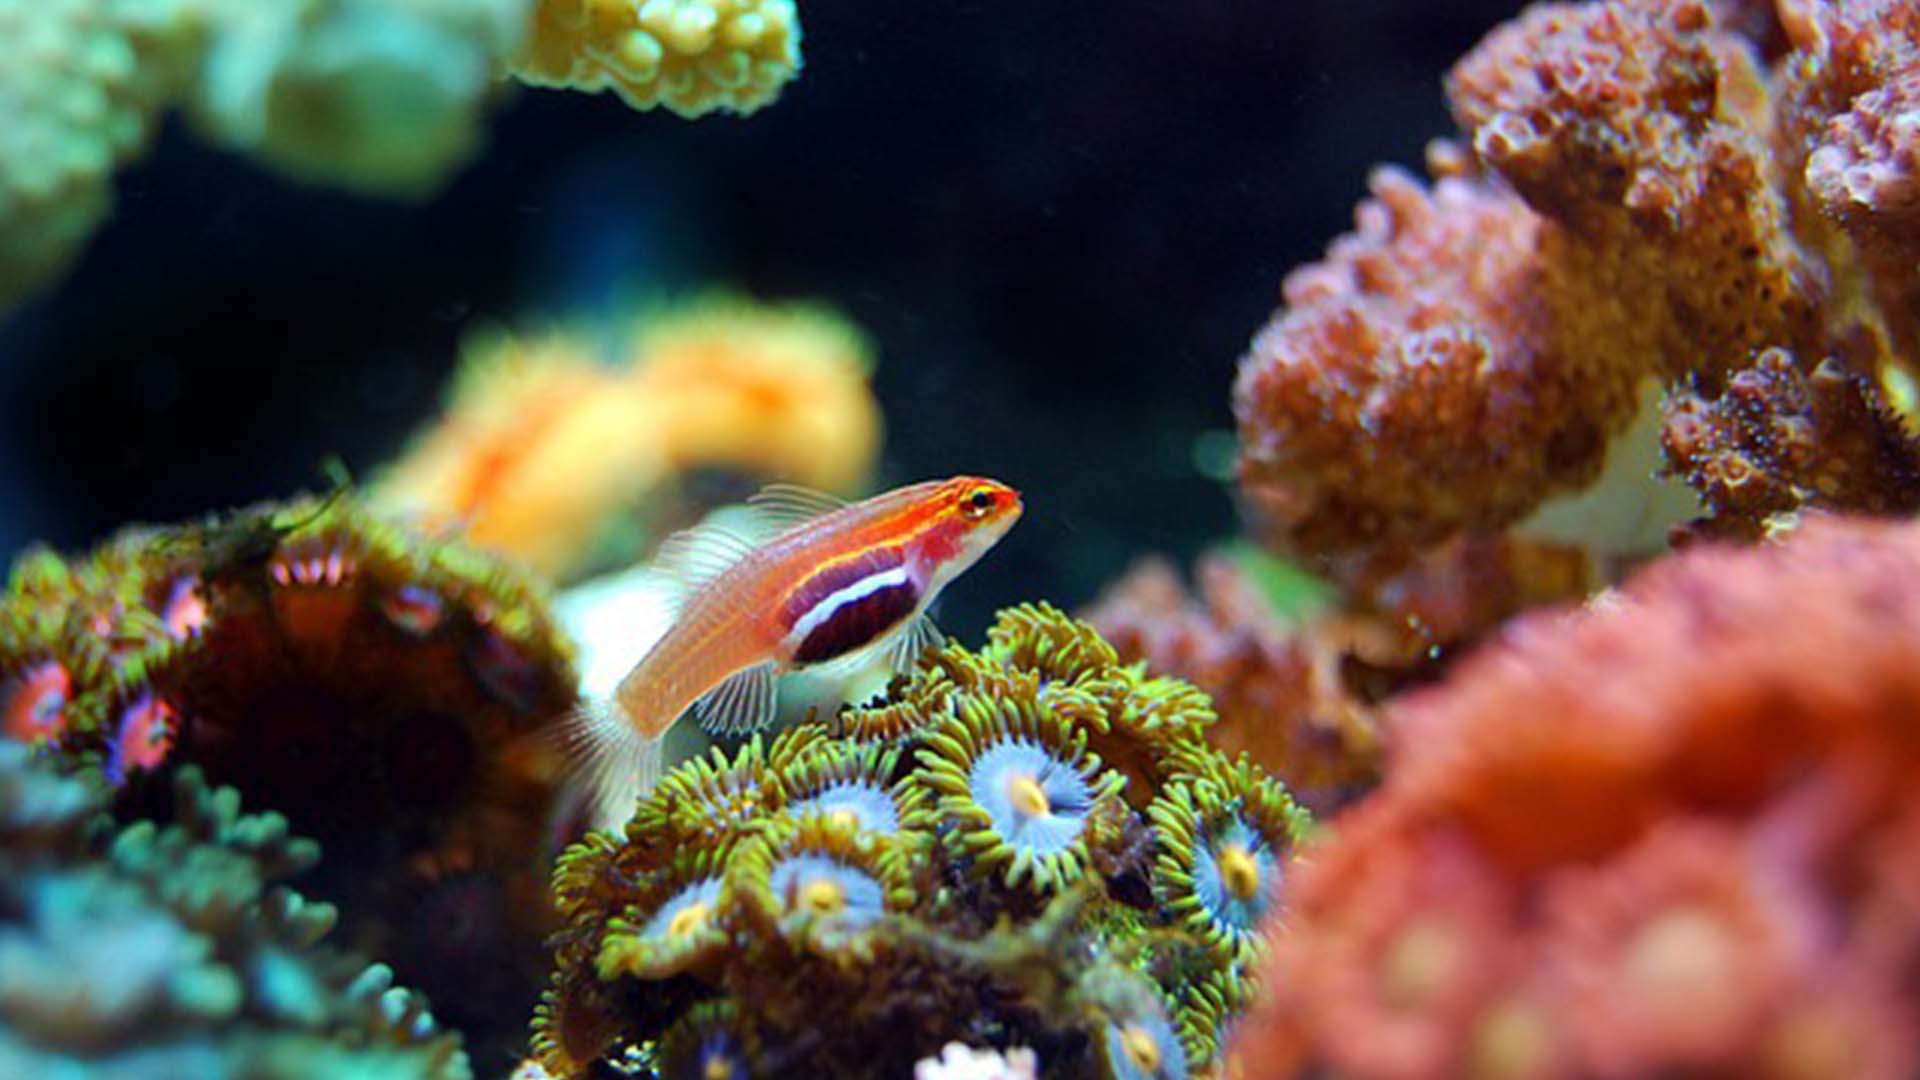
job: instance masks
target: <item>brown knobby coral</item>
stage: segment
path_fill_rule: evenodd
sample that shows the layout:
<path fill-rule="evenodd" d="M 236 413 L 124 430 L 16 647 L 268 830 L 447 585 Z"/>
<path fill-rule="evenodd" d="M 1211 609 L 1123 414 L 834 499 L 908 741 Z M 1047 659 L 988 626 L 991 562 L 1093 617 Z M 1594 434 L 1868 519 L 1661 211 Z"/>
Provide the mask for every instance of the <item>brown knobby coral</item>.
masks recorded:
<path fill-rule="evenodd" d="M 1783 349 L 1766 349 L 1752 367 L 1733 376 L 1718 399 L 1709 400 L 1690 390 L 1673 396 L 1663 438 L 1670 461 L 1722 514 L 1707 527 L 1740 535 L 1756 535 L 1760 524 L 1810 503 L 1892 514 L 1920 505 L 1920 448 L 1905 432 L 1902 421 L 1881 404 L 1866 377 L 1829 358 L 1807 372 Z"/>
<path fill-rule="evenodd" d="M 1908 13 L 1873 22 L 1866 0 L 1788 22 L 1793 51 L 1768 71 L 1761 50 L 1771 23 L 1734 10 L 1729 26 L 1764 35 L 1759 42 L 1720 25 L 1715 7 L 1693 0 L 1601 0 L 1537 5 L 1491 34 L 1448 75 L 1447 92 L 1466 145 L 1438 144 L 1428 156 L 1437 179 L 1429 189 L 1394 168 L 1377 172 L 1353 232 L 1285 281 L 1283 307 L 1255 338 L 1236 382 L 1243 493 L 1271 540 L 1315 555 L 1406 554 L 1463 532 L 1513 526 L 1550 499 L 1594 483 L 1654 385 L 1680 386 L 1711 402 L 1767 348 L 1784 350 L 1807 375 L 1831 361 L 1863 377 L 1869 412 L 1881 408 L 1880 390 L 1916 361 L 1910 334 L 1914 264 L 1872 254 L 1899 225 L 1909 188 L 1899 178 L 1906 132 L 1891 114 L 1912 49 L 1883 43 L 1911 32 Z M 1822 194 L 1824 210 L 1849 224 L 1848 233 L 1807 222 L 1809 177 L 1818 192 L 1872 188 L 1873 215 Z M 1914 505 L 1912 493 L 1880 490 L 1855 501 L 1785 482 L 1800 506 Z M 1817 128 L 1798 158 L 1778 147 L 1774 132 Z M 1731 518 L 1752 512 L 1707 483 L 1709 507 Z M 1873 166 L 1840 165 L 1842 142 Z M 1908 431 L 1889 422 L 1883 437 L 1912 444 Z M 1831 131 L 1826 118 L 1853 108 Z"/>
<path fill-rule="evenodd" d="M 1671 557 L 1576 613 L 1529 616 L 1454 669 L 1445 682 L 1391 706 L 1396 735 L 1384 787 L 1343 821 L 1295 878 L 1262 983 L 1265 992 L 1233 1050 L 1249 1077 L 1337 1074 L 1356 1077 L 1733 1075 L 1822 1077 L 1907 1076 L 1920 1060 L 1920 1000 L 1912 993 L 1920 955 L 1920 802 L 1911 783 L 1920 744 L 1920 525 L 1823 519 L 1754 549 L 1701 546 Z"/>

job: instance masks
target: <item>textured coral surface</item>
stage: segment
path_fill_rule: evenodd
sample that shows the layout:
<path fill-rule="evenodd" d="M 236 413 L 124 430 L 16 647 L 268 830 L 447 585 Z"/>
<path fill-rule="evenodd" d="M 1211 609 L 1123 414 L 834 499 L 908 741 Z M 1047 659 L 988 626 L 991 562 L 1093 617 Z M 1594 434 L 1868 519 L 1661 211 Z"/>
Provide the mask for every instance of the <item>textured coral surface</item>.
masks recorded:
<path fill-rule="evenodd" d="M 791 0 L 538 0 L 529 42 L 511 66 L 515 76 L 528 84 L 596 91 L 612 88 L 628 105 L 641 110 L 661 106 L 690 119 L 718 109 L 745 115 L 771 103 L 800 70 L 800 26 Z"/>
<path fill-rule="evenodd" d="M 507 566 L 465 548 L 404 533 L 340 497 L 244 510 L 202 525 L 133 531 L 71 564 L 43 551 L 21 561 L 0 614 L 0 663 L 12 737 L 51 743 L 70 762 L 97 762 L 127 813 L 152 810 L 176 767 L 191 762 L 319 838 L 335 856 L 304 883 L 341 907 L 348 941 L 391 961 L 477 1039 L 515 1038 L 538 986 L 541 936 L 552 918 L 541 885 L 557 839 L 551 834 L 557 763 L 534 735 L 571 707 L 572 675 L 537 588 Z"/>
<path fill-rule="evenodd" d="M 1357 567 L 1340 607 L 1279 616 L 1249 570 L 1249 559 L 1218 555 L 1203 558 L 1195 569 L 1195 595 L 1190 596 L 1171 565 L 1144 561 L 1112 586 L 1085 615 L 1128 661 L 1143 660 L 1151 671 L 1190 680 L 1210 696 L 1220 721 L 1208 729 L 1209 740 L 1228 753 L 1247 752 L 1316 812 L 1329 811 L 1369 791 L 1379 778 L 1382 702 L 1436 677 L 1451 659 L 1515 614 L 1534 606 L 1578 600 L 1593 586 L 1593 567 L 1581 553 L 1556 546 L 1501 538 L 1473 537 L 1435 549 L 1410 566 L 1378 578 Z"/>
<path fill-rule="evenodd" d="M 236 791 L 206 788 L 195 769 L 180 772 L 167 825 L 144 820 L 118 830 L 102 819 L 106 794 L 81 779 L 58 774 L 19 743 L 0 741 L 0 1047 L 0 1073 L 10 1077 L 61 1076 L 310 1078 L 335 1076 L 466 1080 L 472 1075 L 458 1035 L 439 1031 L 422 998 L 392 985 L 392 972 L 316 943 L 334 922 L 332 907 L 309 902 L 280 883 L 313 863 L 319 853 L 312 842 L 291 836 L 279 814 L 241 815 Z"/>
<path fill-rule="evenodd" d="M 1263 980 L 1268 995 L 1242 1028 L 1237 1051 L 1248 1076 L 1749 1076 L 1902 1077 L 1920 1063 L 1920 1003 L 1913 995 L 1920 931 L 1913 867 L 1920 864 L 1920 803 L 1910 782 L 1920 738 L 1920 526 L 1820 520 L 1783 540 L 1744 550 L 1705 546 L 1667 559 L 1579 613 L 1527 617 L 1433 688 L 1395 706 L 1397 733 L 1384 788 L 1346 819 L 1297 875 Z"/>
<path fill-rule="evenodd" d="M 1214 1057 L 1218 1035 L 1245 999 L 1244 965 L 1260 951 L 1255 926 L 1273 907 L 1306 821 L 1279 785 L 1244 758 L 1234 764 L 1205 742 L 1206 700 L 1188 686 L 1123 666 L 1093 630 L 1046 607 L 1005 611 L 979 652 L 948 645 L 896 685 L 889 700 L 676 768 L 640 806 L 623 835 L 594 834 L 561 858 L 554 887 L 565 918 L 553 987 L 536 1023 L 536 1055 L 553 1076 L 590 1076 L 610 1064 L 652 1067 L 664 1075 L 904 1076 L 947 1043 L 1033 1046 L 1054 1076 L 1175 1076 Z"/>
<path fill-rule="evenodd" d="M 1658 381 L 1711 401 L 1770 348 L 1798 358 L 1804 376 L 1830 363 L 1857 377 L 1861 416 L 1885 414 L 1881 384 L 1915 363 L 1910 109 L 1900 104 L 1914 69 L 1912 5 L 1863 1 L 1821 7 L 1787 24 L 1797 51 L 1766 67 L 1767 21 L 1737 10 L 1724 29 L 1714 8 L 1691 0 L 1606 0 L 1537 5 L 1491 34 L 1450 73 L 1446 90 L 1467 146 L 1437 145 L 1430 191 L 1393 169 L 1378 173 L 1352 233 L 1286 281 L 1282 307 L 1254 340 L 1236 383 L 1243 493 L 1275 544 L 1314 555 L 1413 551 L 1463 531 L 1511 526 L 1547 499 L 1594 482 L 1613 443 L 1633 425 L 1641 386 Z M 1886 472 L 1856 464 L 1853 487 L 1807 482 L 1804 464 L 1786 454 L 1754 462 L 1781 497 L 1762 504 L 1684 458 L 1675 463 L 1732 531 L 1759 531 L 1758 513 L 1802 507 L 1912 506 Z M 1850 433 L 1815 423 L 1808 435 L 1820 452 L 1849 453 Z M 1877 435 L 1896 454 L 1913 454 L 1913 435 L 1887 415 Z M 1823 226 L 1822 210 L 1846 229 Z"/>

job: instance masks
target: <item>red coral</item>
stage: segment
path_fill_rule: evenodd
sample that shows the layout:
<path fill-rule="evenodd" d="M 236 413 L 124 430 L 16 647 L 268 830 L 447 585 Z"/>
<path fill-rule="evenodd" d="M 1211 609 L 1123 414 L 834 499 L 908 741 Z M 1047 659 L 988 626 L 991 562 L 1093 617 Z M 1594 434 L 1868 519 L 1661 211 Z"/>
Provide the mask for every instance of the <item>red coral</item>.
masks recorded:
<path fill-rule="evenodd" d="M 1702 546 L 1669 558 L 1575 614 L 1526 617 L 1432 688 L 1398 699 L 1387 711 L 1394 737 L 1385 786 L 1336 829 L 1296 876 L 1265 982 L 1272 990 L 1244 1025 L 1237 1051 L 1248 1075 L 1448 1076 L 1493 1065 L 1519 1075 L 1907 1075 L 1915 1061 L 1920 980 L 1920 790 L 1911 785 L 1920 747 L 1920 525 L 1819 519 L 1784 540 L 1748 550 Z M 1433 876 L 1459 864 L 1485 866 L 1478 901 L 1506 944 L 1486 960 L 1496 976 L 1434 1018 L 1418 1052 L 1390 1059 L 1339 1011 L 1366 1004 L 1386 965 L 1379 951 L 1341 952 L 1350 941 L 1390 939 L 1452 904 Z M 1422 898 L 1396 910 L 1381 897 Z"/>

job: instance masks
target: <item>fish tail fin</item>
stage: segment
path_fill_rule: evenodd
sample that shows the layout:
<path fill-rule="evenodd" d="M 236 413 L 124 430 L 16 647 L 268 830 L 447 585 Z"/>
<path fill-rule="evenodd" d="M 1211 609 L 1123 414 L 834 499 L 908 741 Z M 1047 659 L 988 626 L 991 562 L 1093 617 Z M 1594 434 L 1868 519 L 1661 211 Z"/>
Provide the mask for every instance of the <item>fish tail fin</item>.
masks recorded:
<path fill-rule="evenodd" d="M 631 818 L 640 799 L 651 793 L 662 775 L 663 737 L 643 734 L 613 699 L 583 703 L 556 726 L 555 733 L 564 762 L 563 803 L 584 809 L 588 826 L 597 829 L 619 829 Z"/>

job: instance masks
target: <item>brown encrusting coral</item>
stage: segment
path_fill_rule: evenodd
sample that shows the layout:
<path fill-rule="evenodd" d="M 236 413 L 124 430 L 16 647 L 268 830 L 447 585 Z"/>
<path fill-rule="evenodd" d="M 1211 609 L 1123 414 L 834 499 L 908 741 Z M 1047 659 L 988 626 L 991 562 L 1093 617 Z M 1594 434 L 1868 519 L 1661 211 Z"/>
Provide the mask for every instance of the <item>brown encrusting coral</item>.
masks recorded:
<path fill-rule="evenodd" d="M 22 559 L 0 614 L 0 670 L 8 672 L 9 734 L 49 742 L 69 764 L 96 765 L 117 788 L 117 810 L 151 813 L 177 767 L 190 763 L 319 839 L 331 856 L 302 886 L 341 907 L 345 940 L 393 963 L 479 1041 L 516 1035 L 537 992 L 551 910 L 542 884 L 553 851 L 557 758 L 535 735 L 570 709 L 575 695 L 568 648 L 550 621 L 540 589 L 503 563 L 456 544 L 408 534 L 340 496 L 242 510 L 203 524 L 130 531 L 71 563 L 44 551 Z"/>
<path fill-rule="evenodd" d="M 1266 995 L 1241 1029 L 1235 1051 L 1248 1076 L 1346 1075 L 1355 1077 L 1728 1075 L 1822 1077 L 1907 1076 L 1920 1059 L 1920 1000 L 1913 992 L 1920 948 L 1920 801 L 1911 782 L 1920 754 L 1920 525 L 1824 519 L 1752 550 L 1702 546 L 1672 557 L 1578 612 L 1525 618 L 1434 686 L 1392 705 L 1395 739 L 1383 788 L 1344 820 L 1295 877 L 1262 981 Z"/>
<path fill-rule="evenodd" d="M 1236 383 L 1243 493 L 1273 541 L 1312 555 L 1408 554 L 1460 533 L 1518 524 L 1543 502 L 1593 483 L 1651 385 L 1683 386 L 1711 401 L 1760 356 L 1791 356 L 1806 379 L 1830 363 L 1850 374 L 1892 455 L 1915 457 L 1914 436 L 1887 410 L 1882 387 L 1914 365 L 1914 249 L 1888 256 L 1910 217 L 1912 135 L 1891 112 L 1914 67 L 1912 6 L 1857 0 L 1786 21 L 1792 51 L 1769 72 L 1757 42 L 1719 25 L 1714 7 L 1691 0 L 1607 0 L 1536 6 L 1490 35 L 1448 76 L 1447 92 L 1467 145 L 1437 144 L 1429 156 L 1436 180 L 1430 190 L 1396 169 L 1380 171 L 1353 233 L 1286 280 L 1283 307 L 1255 339 Z M 1795 480 L 1786 461 L 1772 483 L 1797 507 L 1920 507 L 1920 492 L 1894 485 L 1839 493 Z M 1756 532 L 1755 507 L 1681 461 L 1678 472 L 1701 482 L 1710 510 Z M 1776 131 L 1806 131 L 1801 150 L 1776 149 Z M 1735 28 L 1764 34 L 1768 25 L 1736 11 Z M 1816 202 L 1844 231 L 1808 219 Z"/>

